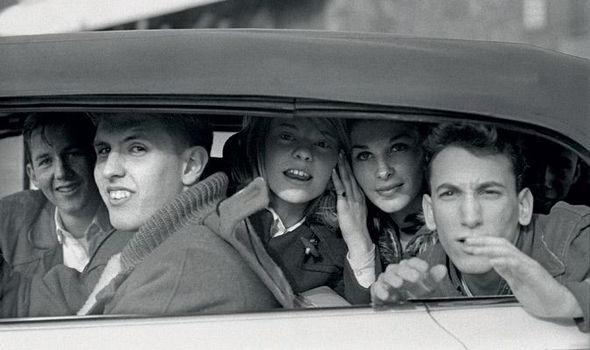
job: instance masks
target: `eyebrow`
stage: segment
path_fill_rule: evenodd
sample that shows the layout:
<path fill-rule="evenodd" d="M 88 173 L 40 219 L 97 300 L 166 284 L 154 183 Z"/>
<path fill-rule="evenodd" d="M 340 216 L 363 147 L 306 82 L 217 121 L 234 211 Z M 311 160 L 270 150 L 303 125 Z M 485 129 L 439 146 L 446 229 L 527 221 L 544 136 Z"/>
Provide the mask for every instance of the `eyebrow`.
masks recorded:
<path fill-rule="evenodd" d="M 50 156 L 48 152 L 44 152 L 46 153 L 42 153 L 38 155 L 33 159 L 36 161 L 38 161 L 42 159 L 46 158 Z"/>
<path fill-rule="evenodd" d="M 390 143 L 392 143 L 400 139 L 405 138 L 412 138 L 412 137 L 409 133 L 405 132 L 403 132 L 399 134 L 392 137 L 387 141 Z M 368 149 L 369 147 L 366 145 L 353 145 L 352 148 L 364 149 Z"/>
<path fill-rule="evenodd" d="M 298 130 L 298 129 L 294 124 L 286 123 L 288 122 L 283 122 L 278 125 L 278 127 L 286 127 L 291 129 Z"/>
<path fill-rule="evenodd" d="M 147 134 L 143 128 L 139 127 L 135 128 L 132 128 L 130 132 L 132 133 L 128 135 L 122 140 L 121 139 L 121 143 L 123 143 L 134 140 L 140 139 L 144 139 L 147 141 L 149 141 Z M 109 142 L 104 141 L 99 139 L 98 139 L 93 143 L 95 147 L 103 145 L 109 145 Z"/>
<path fill-rule="evenodd" d="M 503 184 L 499 182 L 495 181 L 487 181 L 477 185 L 476 189 L 479 190 L 484 189 L 492 187 L 498 187 L 505 188 L 507 187 Z M 442 189 L 451 189 L 460 190 L 460 187 L 454 184 L 450 183 L 446 183 L 440 184 L 440 185 L 436 187 L 436 191 L 438 191 Z"/>

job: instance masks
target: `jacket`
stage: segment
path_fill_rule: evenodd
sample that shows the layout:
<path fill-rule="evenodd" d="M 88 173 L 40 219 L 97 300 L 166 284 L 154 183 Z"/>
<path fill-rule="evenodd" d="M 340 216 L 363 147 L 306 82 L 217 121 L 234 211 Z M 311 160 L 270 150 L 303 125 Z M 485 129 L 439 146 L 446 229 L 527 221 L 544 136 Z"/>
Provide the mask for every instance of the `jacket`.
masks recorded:
<path fill-rule="evenodd" d="M 47 301 L 37 287 L 45 275 L 56 266 L 63 265 L 63 249 L 57 238 L 54 214 L 56 209 L 54 205 L 48 201 L 41 191 L 35 190 L 29 190 L 16 193 L 0 200 L 0 249 L 2 253 L 2 290 L 0 296 L 1 316 L 6 317 L 17 317 L 32 316 L 37 314 L 30 314 L 30 305 L 31 301 L 42 303 Z M 108 218 L 105 206 L 100 206 L 96 216 L 96 228 L 95 239 L 90 242 L 90 260 L 84 271 L 91 271 L 98 262 L 96 256 L 99 249 L 103 244 L 114 232 Z"/>
<path fill-rule="evenodd" d="M 369 289 L 363 287 L 358 283 L 346 258 L 348 250 L 345 242 L 338 232 L 330 229 L 326 226 L 305 222 L 294 230 L 277 237 L 270 238 L 270 228 L 273 220 L 272 215 L 268 210 L 262 210 L 249 217 L 250 222 L 260 238 L 269 254 L 282 270 L 295 293 L 301 293 L 320 286 L 327 286 L 331 288 L 352 304 L 368 304 L 370 300 Z"/>
<path fill-rule="evenodd" d="M 538 262 L 560 283 L 570 290 L 577 300 L 584 314 L 583 318 L 576 320 L 581 330 L 590 331 L 590 208 L 586 206 L 575 206 L 562 202 L 558 202 L 547 215 L 535 214 L 530 224 L 521 228 L 519 238 L 516 245 L 520 250 Z M 456 278 L 449 260 L 439 242 L 431 249 L 420 256 L 427 261 L 430 265 L 445 264 L 449 270 L 448 278 L 445 278 L 431 296 L 462 296 L 460 281 Z M 512 293 L 506 283 L 499 288 L 499 295 L 508 295 Z"/>
<path fill-rule="evenodd" d="M 179 195 L 173 202 L 166 205 L 144 224 L 121 252 L 120 263 L 113 273 L 108 267 L 101 278 L 109 281 L 105 288 L 97 287 L 96 300 L 89 299 L 84 308 L 91 314 L 136 314 L 165 315 L 189 313 L 210 313 L 267 310 L 277 306 L 293 306 L 293 294 L 281 271 L 272 261 L 255 238 L 249 235 L 243 220 L 249 213 L 246 208 L 255 210 L 266 205 L 268 198 L 265 184 L 256 183 L 221 203 L 227 187 L 227 177 L 222 173 L 216 173 Z"/>

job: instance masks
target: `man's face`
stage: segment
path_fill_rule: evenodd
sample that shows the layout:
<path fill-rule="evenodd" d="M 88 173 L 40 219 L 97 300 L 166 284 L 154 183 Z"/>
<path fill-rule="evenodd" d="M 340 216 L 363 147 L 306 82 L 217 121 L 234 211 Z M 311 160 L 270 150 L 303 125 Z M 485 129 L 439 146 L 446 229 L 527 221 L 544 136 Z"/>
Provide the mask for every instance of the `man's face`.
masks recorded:
<path fill-rule="evenodd" d="M 566 198 L 572 185 L 576 180 L 578 173 L 578 158 L 576 154 L 564 148 L 559 147 L 550 155 L 549 160 L 544 166 L 540 173 L 544 179 L 538 183 L 543 186 L 538 191 L 539 195 L 544 198 L 556 201 Z"/>
<path fill-rule="evenodd" d="M 97 157 L 94 173 L 100 194 L 108 209 L 112 225 L 119 230 L 137 230 L 149 217 L 183 190 L 182 176 L 184 165 L 182 153 L 170 135 L 158 119 L 140 115 L 134 115 L 124 118 L 106 117 L 99 122 L 94 144 Z"/>
<path fill-rule="evenodd" d="M 424 195 L 423 205 L 426 222 L 430 229 L 437 229 L 440 241 L 447 254 L 457 268 L 464 273 L 477 274 L 488 272 L 491 268 L 488 259 L 467 254 L 463 249 L 465 238 L 473 236 L 487 236 L 502 237 L 513 243 L 519 230 L 519 224 L 526 225 L 530 220 L 530 193 L 527 188 L 518 194 L 516 190 L 515 178 L 510 160 L 505 155 L 475 155 L 461 147 L 449 146 L 436 155 L 432 162 L 430 180 L 431 196 Z"/>
<path fill-rule="evenodd" d="M 99 197 L 92 173 L 95 158 L 91 145 L 91 140 L 85 140 L 74 130 L 66 126 L 49 126 L 32 131 L 30 142 L 31 164 L 27 164 L 27 171 L 34 185 L 40 189 L 51 203 L 59 209 L 61 213 L 71 215 L 92 215 L 100 202 Z"/>
<path fill-rule="evenodd" d="M 276 117 L 271 123 L 270 130 L 266 136 L 264 162 L 268 184 L 274 195 L 274 199 L 294 204 L 301 204 L 309 202 L 322 194 L 331 178 L 331 172 L 337 163 L 339 150 L 337 140 L 332 131 L 328 130 L 319 130 L 314 123 L 308 120 L 282 120 Z"/>

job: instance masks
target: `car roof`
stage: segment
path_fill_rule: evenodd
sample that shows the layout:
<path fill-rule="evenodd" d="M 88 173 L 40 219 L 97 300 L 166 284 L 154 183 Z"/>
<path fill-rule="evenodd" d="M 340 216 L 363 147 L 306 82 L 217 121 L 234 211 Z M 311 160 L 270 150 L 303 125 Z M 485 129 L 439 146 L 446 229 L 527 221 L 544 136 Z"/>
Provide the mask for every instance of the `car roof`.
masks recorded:
<path fill-rule="evenodd" d="M 19 98 L 68 95 L 187 95 L 256 96 L 333 101 L 384 106 L 421 108 L 430 110 L 458 112 L 528 123 L 558 132 L 581 144 L 586 150 L 590 149 L 590 60 L 522 44 L 475 41 L 399 37 L 387 34 L 281 30 L 179 30 L 90 32 L 50 35 L 10 37 L 0 39 L 0 104 Z"/>

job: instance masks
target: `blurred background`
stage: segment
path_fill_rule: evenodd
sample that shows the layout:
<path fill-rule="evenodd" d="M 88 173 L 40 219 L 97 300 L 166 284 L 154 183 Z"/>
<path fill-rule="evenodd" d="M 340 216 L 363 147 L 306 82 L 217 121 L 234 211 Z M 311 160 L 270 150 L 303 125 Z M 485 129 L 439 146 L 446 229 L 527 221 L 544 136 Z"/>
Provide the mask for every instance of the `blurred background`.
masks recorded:
<path fill-rule="evenodd" d="M 16 0 L 0 0 L 0 35 L 11 35 L 99 30 L 165 29 L 172 28 L 281 28 L 383 32 L 412 36 L 502 41 L 528 43 L 582 57 L 590 58 L 590 0 L 363 0 L 284 0 L 278 1 L 262 0 Z"/>

